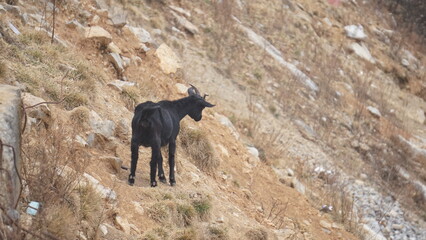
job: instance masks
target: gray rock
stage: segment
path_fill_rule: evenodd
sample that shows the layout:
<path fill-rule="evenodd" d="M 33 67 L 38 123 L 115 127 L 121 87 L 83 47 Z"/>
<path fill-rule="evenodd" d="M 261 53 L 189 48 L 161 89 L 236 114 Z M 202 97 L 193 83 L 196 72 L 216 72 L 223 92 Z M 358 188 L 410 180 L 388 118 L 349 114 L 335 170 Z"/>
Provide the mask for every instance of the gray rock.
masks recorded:
<path fill-rule="evenodd" d="M 320 220 L 320 224 L 322 227 L 330 230 L 332 228 L 332 224 L 325 220 Z"/>
<path fill-rule="evenodd" d="M 92 15 L 89 11 L 85 10 L 82 10 L 79 14 L 80 17 L 87 20 L 88 19 L 92 17 Z"/>
<path fill-rule="evenodd" d="M 91 110 L 90 112 L 89 119 L 89 123 L 93 131 L 100 134 L 106 138 L 110 138 L 114 136 L 115 128 L 115 124 L 113 121 L 109 120 L 102 120 L 98 114 L 95 111 Z"/>
<path fill-rule="evenodd" d="M 294 188 L 300 193 L 304 195 L 305 195 L 306 191 L 306 188 L 298 179 L 294 178 L 292 180 L 291 186 Z"/>
<path fill-rule="evenodd" d="M 19 194 L 21 190 L 21 187 L 18 175 L 19 167 L 21 163 L 21 155 L 20 151 L 21 139 L 21 119 L 22 103 L 20 90 L 16 87 L 0 84 L 0 138 L 3 144 L 7 144 L 13 147 L 13 148 L 6 146 L 1 146 L 2 150 L 2 155 L 0 158 L 0 164 L 5 171 L 0 171 L 0 180 L 3 184 L 0 184 L 0 204 L 8 208 L 13 208 L 18 200 Z M 7 170 L 8 175 L 4 174 Z"/>
<path fill-rule="evenodd" d="M 16 35 L 20 35 L 21 34 L 19 30 L 10 22 L 7 23 L 9 27 Z"/>
<path fill-rule="evenodd" d="M 123 67 L 126 68 L 128 68 L 131 64 L 131 59 L 127 57 L 122 56 L 123 63 Z"/>
<path fill-rule="evenodd" d="M 164 73 L 168 74 L 172 73 L 176 73 L 178 69 L 182 68 L 182 65 L 180 60 L 174 51 L 167 45 L 163 43 L 164 44 L 161 44 L 159 48 L 156 49 L 155 54 L 158 58 L 160 61 L 160 67 Z"/>
<path fill-rule="evenodd" d="M 153 39 L 151 37 L 150 33 L 144 29 L 139 27 L 140 28 L 136 27 L 129 26 L 129 30 L 138 38 L 141 43 L 153 43 Z"/>
<path fill-rule="evenodd" d="M 107 3 L 106 4 L 105 0 L 95 0 L 96 7 L 100 9 L 108 9 L 109 7 Z"/>
<path fill-rule="evenodd" d="M 50 125 L 52 120 L 51 117 L 51 111 L 47 104 L 41 104 L 37 106 L 32 108 L 27 109 L 26 112 L 27 116 L 28 116 L 35 119 L 39 122 L 41 121 L 47 125 Z M 40 103 L 45 102 L 46 102 L 44 99 L 34 96 L 29 93 L 22 93 L 22 100 L 25 107 L 33 106 Z"/>
<path fill-rule="evenodd" d="M 123 61 L 122 60 L 119 54 L 113 52 L 108 54 L 109 58 L 109 59 L 113 64 L 115 68 L 119 75 L 123 73 L 124 71 Z"/>
<path fill-rule="evenodd" d="M 104 237 L 105 236 L 108 234 L 108 229 L 106 225 L 102 224 L 99 226 L 99 228 L 100 230 Z"/>
<path fill-rule="evenodd" d="M 359 25 L 347 25 L 349 26 L 345 26 L 344 29 L 346 33 L 347 36 L 351 38 L 359 40 L 363 40 L 367 38 L 367 35 L 364 33 L 363 26 Z"/>
<path fill-rule="evenodd" d="M 89 184 L 92 184 L 95 189 L 102 198 L 105 199 L 109 201 L 116 201 L 117 197 L 117 196 L 114 190 L 111 189 L 100 184 L 100 183 L 97 179 L 90 175 L 86 173 L 83 174 L 83 175 Z"/>
<path fill-rule="evenodd" d="M 107 84 L 107 85 L 120 92 L 124 91 L 123 90 L 123 87 L 130 87 L 135 86 L 135 83 L 133 82 L 128 82 L 119 80 L 115 80 L 111 82 Z"/>
<path fill-rule="evenodd" d="M 113 170 L 118 173 L 121 169 L 121 167 L 123 162 L 120 158 L 116 157 L 109 156 L 105 157 L 101 157 L 101 161 L 105 161 L 109 163 Z"/>
<path fill-rule="evenodd" d="M 21 10 L 19 6 L 9 5 L 7 4 L 3 6 L 5 10 L 11 13 L 16 17 L 21 17 Z"/>
<path fill-rule="evenodd" d="M 176 20 L 178 25 L 179 25 L 189 32 L 190 33 L 194 35 L 198 33 L 199 32 L 198 28 L 184 17 L 177 15 L 173 10 L 172 12 L 171 12 L 173 16 L 174 16 Z"/>
<path fill-rule="evenodd" d="M 79 23 L 77 19 L 73 19 L 73 20 L 66 22 L 65 25 L 66 26 L 70 28 L 79 30 L 80 31 L 84 31 L 84 27 L 80 22 Z"/>
<path fill-rule="evenodd" d="M 110 19 L 112 23 L 113 26 L 117 28 L 123 28 L 127 23 L 126 17 L 123 15 L 113 15 L 115 16 L 111 16 Z"/>
<path fill-rule="evenodd" d="M 301 120 L 296 120 L 294 121 L 302 135 L 306 138 L 310 140 L 313 140 L 317 138 L 317 134 L 311 127 Z"/>
<path fill-rule="evenodd" d="M 252 146 L 247 146 L 246 149 L 248 150 L 249 154 L 250 154 L 256 158 L 259 158 L 259 153 L 258 149 Z"/>
<path fill-rule="evenodd" d="M 98 42 L 106 46 L 110 43 L 112 42 L 112 37 L 110 33 L 103 28 L 98 26 L 95 26 L 91 27 L 85 28 L 85 37 L 88 39 L 90 39 Z"/>
<path fill-rule="evenodd" d="M 352 43 L 349 47 L 355 54 L 364 59 L 372 63 L 375 63 L 376 61 L 372 56 L 368 49 L 364 44 Z"/>
<path fill-rule="evenodd" d="M 43 16 L 39 14 L 29 14 L 29 17 L 38 23 L 42 23 L 43 21 Z"/>
<path fill-rule="evenodd" d="M 171 5 L 168 7 L 177 13 L 180 13 L 178 14 L 184 15 L 189 18 L 191 17 L 191 13 L 189 11 L 182 8 L 175 6 Z"/>

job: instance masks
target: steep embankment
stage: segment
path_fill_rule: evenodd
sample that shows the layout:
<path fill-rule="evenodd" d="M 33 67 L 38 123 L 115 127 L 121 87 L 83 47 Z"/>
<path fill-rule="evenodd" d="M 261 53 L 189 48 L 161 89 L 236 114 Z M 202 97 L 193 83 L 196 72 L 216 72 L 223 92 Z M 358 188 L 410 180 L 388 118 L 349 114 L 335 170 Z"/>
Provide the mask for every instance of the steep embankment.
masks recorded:
<path fill-rule="evenodd" d="M 25 190 L 22 199 L 22 225 L 38 234 L 52 234 L 62 239 L 92 239 L 356 239 L 349 231 L 365 238 L 421 239 L 424 221 L 420 218 L 424 204 L 424 151 L 412 144 L 424 145 L 424 97 L 417 88 L 424 88 L 424 58 L 421 52 L 414 56 L 407 45 L 401 45 L 401 51 L 392 45 L 400 35 L 379 19 L 390 17 L 385 13 L 364 15 L 368 6 L 348 1 L 334 7 L 325 1 L 219 1 L 87 1 L 59 2 L 53 21 L 53 5 L 47 2 L 10 6 L 5 4 L 1 17 L 2 49 L 0 71 L 1 82 L 19 86 L 25 92 L 58 103 L 27 109 L 28 121 L 23 137 Z M 127 185 L 128 172 L 119 168 L 130 165 L 130 123 L 135 105 L 146 100 L 175 99 L 185 96 L 188 83 L 196 85 L 217 107 L 204 110 L 202 122 L 184 119 L 177 151 L 177 187 L 162 184 L 156 188 L 148 188 L 149 149 L 141 148 L 136 183 L 133 187 Z M 344 27 L 350 24 L 368 25 L 367 38 L 354 40 L 346 35 Z M 39 201 L 44 205 L 37 218 L 24 213 L 28 201 Z M 39 28 L 51 30 L 55 22 L 56 44 L 50 44 L 50 34 Z M 23 103 L 28 106 L 44 101 L 27 95 Z M 318 211 L 325 204 L 334 206 L 332 212 Z M 11 24 L 21 32 L 15 33 Z"/>

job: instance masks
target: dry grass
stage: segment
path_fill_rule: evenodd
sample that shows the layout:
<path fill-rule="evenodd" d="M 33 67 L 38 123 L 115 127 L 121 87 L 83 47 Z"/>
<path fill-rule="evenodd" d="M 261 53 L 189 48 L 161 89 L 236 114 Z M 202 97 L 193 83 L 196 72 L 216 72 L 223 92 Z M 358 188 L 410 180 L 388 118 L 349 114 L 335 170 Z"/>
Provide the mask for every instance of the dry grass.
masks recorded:
<path fill-rule="evenodd" d="M 249 240 L 266 240 L 268 239 L 268 235 L 266 231 L 264 229 L 258 228 L 260 229 L 252 229 L 248 231 L 245 233 L 245 237 Z"/>
<path fill-rule="evenodd" d="M 88 185 L 83 187 L 79 185 L 83 170 L 87 164 L 88 158 L 75 142 L 72 142 L 63 136 L 72 136 L 72 132 L 60 124 L 48 131 L 42 128 L 38 130 L 34 128 L 23 136 L 23 152 L 25 157 L 23 160 L 23 178 L 28 189 L 28 195 L 24 198 L 33 201 L 39 201 L 42 205 L 40 214 L 36 217 L 31 226 L 26 226 L 32 231 L 38 233 L 49 234 L 61 239 L 75 239 L 78 233 L 77 230 L 81 230 L 88 236 L 95 236 L 101 216 L 102 202 L 100 197 L 96 191 Z M 83 229 L 84 221 L 86 222 L 85 227 L 89 229 Z"/>
<path fill-rule="evenodd" d="M 202 171 L 207 173 L 211 173 L 215 171 L 219 165 L 219 159 L 215 155 L 214 150 L 206 134 L 200 130 L 191 129 L 184 124 L 181 124 L 181 131 L 179 135 L 181 145 L 185 152 L 190 157 L 190 161 Z"/>

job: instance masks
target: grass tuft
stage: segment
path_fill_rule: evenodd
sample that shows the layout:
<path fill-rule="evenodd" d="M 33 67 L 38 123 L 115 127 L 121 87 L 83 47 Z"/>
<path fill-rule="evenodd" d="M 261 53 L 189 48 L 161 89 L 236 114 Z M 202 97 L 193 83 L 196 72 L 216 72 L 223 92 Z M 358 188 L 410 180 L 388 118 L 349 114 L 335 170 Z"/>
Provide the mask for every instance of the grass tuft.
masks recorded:
<path fill-rule="evenodd" d="M 214 155 L 214 150 L 206 134 L 199 130 L 190 129 L 184 125 L 181 125 L 181 132 L 179 136 L 181 144 L 187 154 L 189 155 L 191 162 L 195 164 L 198 168 L 204 172 L 208 173 L 212 173 L 219 166 L 219 162 L 218 158 Z"/>

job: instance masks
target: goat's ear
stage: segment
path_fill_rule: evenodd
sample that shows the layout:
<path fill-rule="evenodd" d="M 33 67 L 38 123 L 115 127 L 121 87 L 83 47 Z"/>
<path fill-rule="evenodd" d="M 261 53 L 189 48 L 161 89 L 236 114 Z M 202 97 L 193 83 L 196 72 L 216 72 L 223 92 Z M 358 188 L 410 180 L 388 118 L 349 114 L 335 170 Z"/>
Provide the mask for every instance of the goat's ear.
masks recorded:
<path fill-rule="evenodd" d="M 203 106 L 205 107 L 209 107 L 210 108 L 216 106 L 206 101 L 203 101 Z"/>

